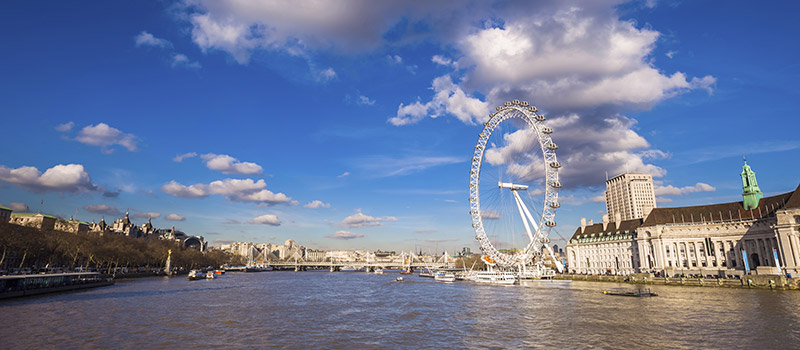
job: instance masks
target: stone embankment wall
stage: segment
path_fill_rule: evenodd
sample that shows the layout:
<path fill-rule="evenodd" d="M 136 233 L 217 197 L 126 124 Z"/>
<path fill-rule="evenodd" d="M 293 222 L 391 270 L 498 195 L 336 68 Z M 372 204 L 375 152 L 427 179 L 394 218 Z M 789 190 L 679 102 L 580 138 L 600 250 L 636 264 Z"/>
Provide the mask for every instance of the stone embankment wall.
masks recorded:
<path fill-rule="evenodd" d="M 555 279 L 587 281 L 639 284 L 668 285 L 710 287 L 756 288 L 767 289 L 800 289 L 800 278 L 788 278 L 782 275 L 745 275 L 740 279 L 691 278 L 660 277 L 656 277 L 652 274 L 634 274 L 627 276 L 587 275 L 557 275 Z"/>

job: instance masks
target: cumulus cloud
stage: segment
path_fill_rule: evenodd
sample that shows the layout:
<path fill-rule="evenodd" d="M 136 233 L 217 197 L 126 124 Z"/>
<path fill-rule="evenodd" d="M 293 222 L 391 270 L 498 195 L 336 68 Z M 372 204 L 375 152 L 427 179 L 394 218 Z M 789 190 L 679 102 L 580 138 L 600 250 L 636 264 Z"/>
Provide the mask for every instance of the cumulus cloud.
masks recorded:
<path fill-rule="evenodd" d="M 263 215 L 253 218 L 252 220 L 248 221 L 248 223 L 253 224 L 261 224 L 273 226 L 280 226 L 281 222 L 277 216 L 275 215 L 269 214 L 265 214 L 267 215 Z"/>
<path fill-rule="evenodd" d="M 166 220 L 173 221 L 185 221 L 185 217 L 174 213 L 171 213 L 165 217 Z"/>
<path fill-rule="evenodd" d="M 342 240 L 348 240 L 365 237 L 364 236 L 364 235 L 359 233 L 355 233 L 347 231 L 338 231 L 336 232 L 325 236 L 326 238 Z"/>
<path fill-rule="evenodd" d="M 397 221 L 397 218 L 392 216 L 378 217 L 374 217 L 363 214 L 359 208 L 355 214 L 347 217 L 341 221 L 340 225 L 345 227 L 352 228 L 371 226 L 380 226 L 384 225 L 383 221 Z"/>
<path fill-rule="evenodd" d="M 434 118 L 444 115 L 449 114 L 454 116 L 461 121 L 470 125 L 480 122 L 485 121 L 489 112 L 489 104 L 469 95 L 457 85 L 453 83 L 452 78 L 448 75 L 435 78 L 432 87 L 434 92 L 434 96 L 432 100 L 424 104 L 419 101 L 406 105 L 401 104 L 398 108 L 397 115 L 389 119 L 389 123 L 398 126 L 413 124 L 418 122 L 427 116 Z"/>
<path fill-rule="evenodd" d="M 134 38 L 135 43 L 137 47 L 145 46 L 158 47 L 162 48 L 167 47 L 171 47 L 172 45 L 168 40 L 157 38 L 152 34 L 146 31 L 143 31 Z"/>
<path fill-rule="evenodd" d="M 654 191 L 656 196 L 681 196 L 687 194 L 698 192 L 712 192 L 716 190 L 716 188 L 708 184 L 699 182 L 693 186 L 677 187 L 671 185 L 663 186 L 655 185 Z"/>
<path fill-rule="evenodd" d="M 175 162 L 181 162 L 185 159 L 187 158 L 191 158 L 197 156 L 197 153 L 195 152 L 190 152 L 179 155 L 178 155 L 171 159 Z"/>
<path fill-rule="evenodd" d="M 77 164 L 61 164 L 48 169 L 43 174 L 35 167 L 29 166 L 25 166 L 14 169 L 0 166 L 0 180 L 16 185 L 22 188 L 38 192 L 87 192 L 100 190 L 100 187 L 92 183 L 89 173 L 84 169 L 83 165 Z"/>
<path fill-rule="evenodd" d="M 239 160 L 228 155 L 221 155 L 210 153 L 199 156 L 205 161 L 206 165 L 209 169 L 219 171 L 225 174 L 239 174 L 246 175 L 261 174 L 263 170 L 261 166 L 255 163 L 249 162 L 240 162 Z"/>
<path fill-rule="evenodd" d="M 100 214 L 112 216 L 120 216 L 121 212 L 114 206 L 102 204 L 98 205 L 87 205 L 82 208 L 87 211 L 96 214 Z"/>
<path fill-rule="evenodd" d="M 112 153 L 114 149 L 110 147 L 114 145 L 119 145 L 125 148 L 129 151 L 137 151 L 138 139 L 132 134 L 126 134 L 119 130 L 104 123 L 99 124 L 86 126 L 80 131 L 75 140 L 88 145 L 96 146 L 100 146 L 103 153 L 108 154 Z"/>
<path fill-rule="evenodd" d="M 249 179 L 226 179 L 212 182 L 208 184 L 196 184 L 188 186 L 183 185 L 173 180 L 161 187 L 162 192 L 178 197 L 187 198 L 200 198 L 212 195 L 220 195 L 232 201 L 249 202 L 254 202 L 268 205 L 272 205 L 292 202 L 291 198 L 282 193 L 274 193 L 266 189 L 266 182 L 262 179 L 256 181 Z"/>
<path fill-rule="evenodd" d="M 55 128 L 56 131 L 63 132 L 67 132 L 71 130 L 74 126 L 75 125 L 74 122 L 71 121 L 66 123 L 57 125 Z"/>
<path fill-rule="evenodd" d="M 314 200 L 304 205 L 303 204 L 303 208 L 315 209 L 318 208 L 330 208 L 331 205 L 329 203 L 325 203 L 319 200 Z"/>
<path fill-rule="evenodd" d="M 142 219 L 144 219 L 159 218 L 161 215 L 161 213 L 155 212 L 139 212 L 134 215 L 134 217 Z"/>

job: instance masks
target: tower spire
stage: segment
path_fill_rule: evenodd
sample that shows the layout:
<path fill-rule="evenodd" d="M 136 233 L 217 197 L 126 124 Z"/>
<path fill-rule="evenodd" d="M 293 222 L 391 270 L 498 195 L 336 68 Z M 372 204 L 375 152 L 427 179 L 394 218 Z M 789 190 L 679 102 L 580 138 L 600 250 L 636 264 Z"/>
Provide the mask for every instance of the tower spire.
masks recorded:
<path fill-rule="evenodd" d="M 742 179 L 743 187 L 742 195 L 743 199 L 743 206 L 745 210 L 755 209 L 758 206 L 760 199 L 764 197 L 757 183 L 755 173 L 746 162 L 746 157 L 743 157 L 744 164 L 742 173 L 740 175 Z"/>

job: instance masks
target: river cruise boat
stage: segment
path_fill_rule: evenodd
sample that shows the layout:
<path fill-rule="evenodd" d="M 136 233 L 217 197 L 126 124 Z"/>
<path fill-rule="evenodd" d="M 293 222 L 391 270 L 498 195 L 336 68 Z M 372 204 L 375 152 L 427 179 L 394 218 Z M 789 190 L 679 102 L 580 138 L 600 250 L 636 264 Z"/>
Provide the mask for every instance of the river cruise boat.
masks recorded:
<path fill-rule="evenodd" d="M 442 271 L 440 271 L 435 274 L 434 279 L 435 281 L 440 282 L 450 283 L 455 282 L 456 278 L 454 274 L 450 272 Z"/>
<path fill-rule="evenodd" d="M 81 272 L 77 273 L 67 273 L 27 275 L 0 276 L 0 299 L 49 293 L 113 285 L 114 281 L 112 277 L 94 272 Z"/>
<path fill-rule="evenodd" d="M 511 272 L 489 271 L 477 271 L 472 278 L 473 281 L 479 283 L 489 284 L 512 285 L 516 283 L 517 279 L 515 275 Z"/>
<path fill-rule="evenodd" d="M 606 295 L 618 296 L 639 297 L 645 297 L 658 296 L 658 294 L 653 292 L 649 289 L 637 288 L 639 289 L 622 289 L 606 290 L 602 292 Z"/>

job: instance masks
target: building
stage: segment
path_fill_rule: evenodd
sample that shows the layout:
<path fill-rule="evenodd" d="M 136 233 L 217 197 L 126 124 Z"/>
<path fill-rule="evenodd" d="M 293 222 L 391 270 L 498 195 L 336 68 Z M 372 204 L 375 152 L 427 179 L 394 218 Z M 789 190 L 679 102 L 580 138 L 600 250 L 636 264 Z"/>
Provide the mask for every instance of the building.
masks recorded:
<path fill-rule="evenodd" d="M 10 223 L 22 226 L 31 227 L 44 231 L 45 230 L 52 230 L 55 228 L 56 218 L 50 215 L 43 214 L 39 213 L 35 214 L 31 213 L 12 213 Z"/>
<path fill-rule="evenodd" d="M 89 225 L 88 223 L 75 220 L 56 220 L 54 227 L 55 230 L 60 231 L 74 233 L 85 233 L 89 231 Z"/>
<path fill-rule="evenodd" d="M 655 195 L 653 185 L 652 175 L 648 174 L 634 173 L 625 173 L 612 178 L 606 181 L 607 188 L 605 192 L 606 206 L 606 212 L 613 218 L 619 213 L 622 220 L 627 220 L 644 217 L 646 213 L 656 207 Z"/>
<path fill-rule="evenodd" d="M 800 275 L 800 185 L 794 191 L 769 197 L 754 195 L 759 198 L 750 204 L 755 192 L 760 194 L 755 179 L 755 174 L 745 162 L 742 174 L 743 184 L 742 201 L 689 207 L 655 208 L 640 219 L 609 221 L 606 214 L 602 223 L 587 225 L 584 219 L 568 243 L 566 249 L 570 272 L 594 274 L 627 274 L 637 272 L 654 272 L 672 276 L 687 274 L 695 274 L 719 276 L 742 275 L 747 273 Z"/>
<path fill-rule="evenodd" d="M 6 207 L 0 206 L 0 222 L 10 222 L 11 218 L 12 209 Z"/>

